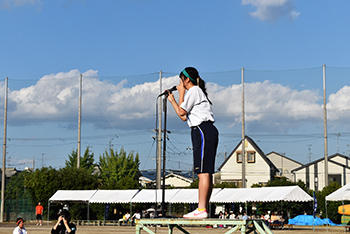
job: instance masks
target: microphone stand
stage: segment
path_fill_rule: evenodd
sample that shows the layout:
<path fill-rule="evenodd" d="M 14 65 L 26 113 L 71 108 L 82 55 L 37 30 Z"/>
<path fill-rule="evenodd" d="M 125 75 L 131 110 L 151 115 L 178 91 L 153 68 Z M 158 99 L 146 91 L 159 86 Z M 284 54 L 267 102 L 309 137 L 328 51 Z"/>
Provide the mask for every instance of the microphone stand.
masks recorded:
<path fill-rule="evenodd" d="M 164 117 L 163 142 L 163 162 L 162 175 L 163 179 L 162 188 L 162 206 L 161 204 L 162 210 L 162 215 L 163 219 L 166 215 L 165 204 L 165 177 L 166 159 L 166 146 L 167 122 L 167 99 L 168 95 L 166 94 L 163 99 L 163 107 Z"/>

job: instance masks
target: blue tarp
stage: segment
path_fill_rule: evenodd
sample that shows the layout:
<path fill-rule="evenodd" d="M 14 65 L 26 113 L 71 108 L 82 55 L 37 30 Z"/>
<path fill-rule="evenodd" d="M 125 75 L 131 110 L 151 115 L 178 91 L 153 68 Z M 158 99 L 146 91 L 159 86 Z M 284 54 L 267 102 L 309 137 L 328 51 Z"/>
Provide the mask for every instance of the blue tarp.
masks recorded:
<path fill-rule="evenodd" d="M 329 219 L 328 218 L 322 219 L 318 217 L 315 217 L 315 218 L 311 215 L 299 215 L 290 220 L 289 218 L 288 224 L 297 225 L 306 225 L 311 226 L 313 225 L 317 226 L 328 225 L 335 226 L 338 225 L 334 223 Z"/>

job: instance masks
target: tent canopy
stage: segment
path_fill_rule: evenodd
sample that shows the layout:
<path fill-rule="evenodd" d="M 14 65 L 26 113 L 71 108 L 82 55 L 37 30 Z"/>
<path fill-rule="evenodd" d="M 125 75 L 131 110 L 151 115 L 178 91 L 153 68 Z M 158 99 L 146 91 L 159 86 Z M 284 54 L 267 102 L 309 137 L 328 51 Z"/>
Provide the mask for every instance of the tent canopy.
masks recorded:
<path fill-rule="evenodd" d="M 89 202 L 92 203 L 108 203 L 106 204 L 115 203 L 130 203 L 132 198 L 140 191 L 138 190 L 97 190 L 97 192 L 91 198 Z"/>
<path fill-rule="evenodd" d="M 210 202 L 215 203 L 234 203 L 257 202 L 293 201 L 298 202 L 306 202 L 311 201 L 314 199 L 298 186 L 281 186 L 277 187 L 245 188 L 226 188 L 222 189 L 218 188 L 213 189 Z M 63 190 L 59 190 L 48 200 L 51 202 L 70 201 L 96 203 L 153 203 L 162 201 L 162 190 L 150 189 L 144 189 L 142 190 Z M 165 202 L 170 203 L 198 203 L 198 189 L 165 189 Z"/>
<path fill-rule="evenodd" d="M 234 203 L 257 202 L 266 202 L 285 201 L 306 202 L 311 201 L 314 199 L 298 186 L 279 186 L 275 187 L 271 187 L 251 188 L 225 188 L 217 193 L 212 195 L 210 202 L 217 203 Z"/>
<path fill-rule="evenodd" d="M 327 196 L 326 195 L 326 200 L 329 201 L 339 201 L 350 200 L 350 183 L 349 183 L 340 188 Z"/>
<path fill-rule="evenodd" d="M 72 201 L 81 202 L 88 202 L 97 191 L 98 190 L 59 190 L 49 199 L 49 202 Z"/>
<path fill-rule="evenodd" d="M 138 193 L 131 199 L 131 203 L 149 203 L 162 202 L 162 191 L 161 189 L 155 190 L 157 189 L 143 189 Z M 165 192 L 165 202 L 171 202 L 172 198 L 182 189 L 166 189 Z"/>
<path fill-rule="evenodd" d="M 173 203 L 198 203 L 198 189 L 181 189 L 178 193 L 177 192 L 173 198 L 172 198 L 170 202 Z M 222 190 L 221 188 L 214 188 L 212 192 L 212 196 Z"/>

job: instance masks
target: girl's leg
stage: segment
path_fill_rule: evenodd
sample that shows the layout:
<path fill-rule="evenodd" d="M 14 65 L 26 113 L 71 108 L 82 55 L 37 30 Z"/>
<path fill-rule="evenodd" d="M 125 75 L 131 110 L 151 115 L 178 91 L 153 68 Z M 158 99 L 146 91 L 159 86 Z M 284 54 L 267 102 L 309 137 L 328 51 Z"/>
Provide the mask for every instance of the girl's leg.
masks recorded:
<path fill-rule="evenodd" d="M 208 173 L 200 173 L 199 175 L 198 173 L 199 182 L 199 186 L 198 190 L 199 200 L 198 208 L 201 209 L 207 209 L 209 202 L 210 197 L 212 192 L 212 175 Z"/>

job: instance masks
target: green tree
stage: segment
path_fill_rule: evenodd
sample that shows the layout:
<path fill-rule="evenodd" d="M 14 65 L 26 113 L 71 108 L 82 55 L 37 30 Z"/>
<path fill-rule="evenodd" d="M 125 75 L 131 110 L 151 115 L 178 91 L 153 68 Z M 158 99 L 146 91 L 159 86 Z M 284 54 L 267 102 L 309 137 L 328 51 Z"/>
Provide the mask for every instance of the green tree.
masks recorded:
<path fill-rule="evenodd" d="M 98 187 L 98 180 L 97 176 L 92 175 L 90 170 L 89 170 L 85 168 L 63 168 L 59 170 L 60 178 L 60 188 L 58 189 L 65 190 L 86 190 L 97 189 Z"/>
<path fill-rule="evenodd" d="M 215 184 L 214 183 L 213 188 L 236 188 L 238 187 L 234 184 L 236 183 L 230 182 L 223 182 L 219 184 Z M 198 188 L 199 180 L 197 177 L 196 180 L 195 178 L 191 184 L 190 184 L 189 188 Z"/>
<path fill-rule="evenodd" d="M 89 147 L 87 147 L 83 155 L 80 160 L 80 168 L 84 168 L 87 169 L 92 172 L 94 168 L 95 164 L 94 163 L 94 153 L 92 152 L 91 151 Z M 66 168 L 77 168 L 77 150 L 73 150 L 71 154 L 68 155 L 68 160 L 65 161 Z"/>
<path fill-rule="evenodd" d="M 35 204 L 34 204 L 30 193 L 24 185 L 24 181 L 25 175 L 30 172 L 24 171 L 17 173 L 9 178 L 6 186 L 5 197 L 5 212 L 7 213 L 6 217 L 6 221 L 10 221 L 11 217 L 13 219 L 16 217 L 20 216 L 26 219 L 32 219 L 34 214 L 33 210 Z"/>
<path fill-rule="evenodd" d="M 31 198 L 31 196 L 28 190 L 27 191 L 24 185 L 24 179 L 26 175 L 27 174 L 31 172 L 23 171 L 23 172 L 19 172 L 13 176 L 10 177 L 9 181 L 6 186 L 5 199 L 6 200 L 15 200 L 26 199 Z"/>
<path fill-rule="evenodd" d="M 217 188 L 237 188 L 236 184 L 232 182 L 223 182 L 219 184 L 216 184 L 212 187 Z"/>
<path fill-rule="evenodd" d="M 196 180 L 195 178 L 191 184 L 190 184 L 189 188 L 198 188 L 199 183 L 199 179 L 197 177 Z"/>
<path fill-rule="evenodd" d="M 101 188 L 106 189 L 132 189 L 139 188 L 139 179 L 140 175 L 139 166 L 139 156 L 137 153 L 134 157 L 134 153 L 127 154 L 123 148 L 121 149 L 119 153 L 111 148 L 107 152 L 107 149 L 99 159 L 99 164 L 101 172 L 100 176 L 101 180 Z"/>
<path fill-rule="evenodd" d="M 49 199 L 61 186 L 61 180 L 59 171 L 56 170 L 50 167 L 48 168 L 44 168 L 38 169 L 33 172 L 25 174 L 24 179 L 24 185 L 27 189 L 31 195 L 34 204 L 40 201 L 44 207 L 47 207 L 47 203 Z"/>
<path fill-rule="evenodd" d="M 82 168 L 63 168 L 59 170 L 54 169 L 50 167 L 48 168 L 43 168 L 35 170 L 34 172 L 25 174 L 24 180 L 24 184 L 26 188 L 31 195 L 34 204 L 41 201 L 43 206 L 47 208 L 48 201 L 51 196 L 56 193 L 57 190 L 80 190 L 97 189 L 98 185 L 98 178 L 92 174 L 88 169 Z M 85 208 L 82 212 L 81 206 L 73 206 L 76 208 L 71 209 L 72 217 L 79 218 L 86 216 Z M 53 210 L 50 216 L 56 213 Z"/>
<path fill-rule="evenodd" d="M 324 219 L 326 216 L 325 197 L 327 196 L 341 187 L 337 182 L 333 182 L 328 185 L 329 186 L 324 187 L 322 191 L 320 191 L 316 192 L 317 203 L 318 205 L 317 211 L 320 213 L 322 212 L 323 216 Z M 343 203 L 341 202 L 327 202 L 327 212 L 328 216 L 332 221 L 336 223 L 340 223 L 340 219 L 341 217 L 338 213 L 338 207 Z"/>

